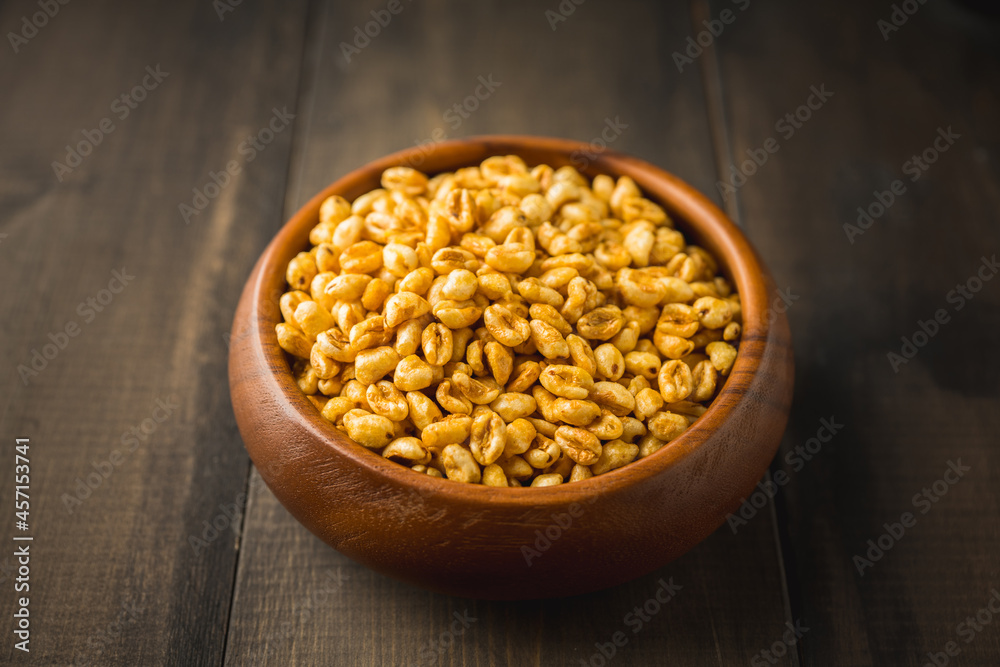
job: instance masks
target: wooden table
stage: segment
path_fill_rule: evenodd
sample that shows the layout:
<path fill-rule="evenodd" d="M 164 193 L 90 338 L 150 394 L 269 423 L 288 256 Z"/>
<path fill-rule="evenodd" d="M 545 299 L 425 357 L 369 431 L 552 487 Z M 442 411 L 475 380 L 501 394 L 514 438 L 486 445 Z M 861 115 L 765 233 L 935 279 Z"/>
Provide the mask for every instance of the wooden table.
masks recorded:
<path fill-rule="evenodd" d="M 3 391 L 0 395 L 0 503 L 8 546 L 0 557 L 1 663 L 19 665 L 595 665 L 875 665 L 994 665 L 1000 661 L 1000 588 L 1000 344 L 1000 280 L 993 280 L 1000 243 L 1000 58 L 997 22 L 943 0 L 898 3 L 757 1 L 675 2 L 306 2 L 39 3 L 21 0 L 0 7 L 0 25 L 9 42 L 0 51 L 0 260 Z M 744 514 L 681 559 L 628 585 L 577 599 L 492 604 L 431 594 L 376 575 L 321 544 L 282 508 L 252 470 L 235 425 L 227 390 L 227 336 L 238 294 L 256 258 L 286 218 L 324 185 L 367 160 L 416 143 L 483 133 L 524 133 L 571 137 L 639 156 L 676 173 L 715 198 L 746 231 L 776 276 L 775 307 L 789 312 L 797 359 L 796 398 L 771 487 L 749 499 Z M 15 649 L 17 559 L 13 549 L 30 543 L 30 654 Z M 16 438 L 30 438 L 29 530 L 14 527 Z M 682 587 L 668 604 L 646 605 L 669 579 Z"/>

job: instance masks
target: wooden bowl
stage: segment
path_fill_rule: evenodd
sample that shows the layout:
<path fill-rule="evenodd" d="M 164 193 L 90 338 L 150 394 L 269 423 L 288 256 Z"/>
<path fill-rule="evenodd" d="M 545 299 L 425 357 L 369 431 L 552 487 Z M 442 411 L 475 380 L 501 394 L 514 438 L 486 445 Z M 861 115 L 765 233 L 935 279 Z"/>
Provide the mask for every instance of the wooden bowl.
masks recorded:
<path fill-rule="evenodd" d="M 306 248 L 322 200 L 336 193 L 350 200 L 378 186 L 383 169 L 404 163 L 431 174 L 477 164 L 490 155 L 517 154 L 530 165 L 544 162 L 555 167 L 572 164 L 590 146 L 573 141 L 525 136 L 486 136 L 408 149 L 370 163 L 336 181 L 311 200 L 286 223 L 258 261 L 244 289 L 233 323 L 229 368 L 231 394 L 238 425 L 251 458 L 277 499 L 306 527 L 338 551 L 378 571 L 413 584 L 454 595 L 492 599 L 525 599 L 573 595 L 613 586 L 662 567 L 710 535 L 753 489 L 775 454 L 787 420 L 793 385 L 793 359 L 786 317 L 768 306 L 775 291 L 770 277 L 749 242 L 716 206 L 681 180 L 641 160 L 608 151 L 591 160 L 584 174 L 630 175 L 650 198 L 665 206 L 687 238 L 711 251 L 741 295 L 744 325 L 738 356 L 728 379 L 708 411 L 682 435 L 652 455 L 614 471 L 580 482 L 540 488 L 496 488 L 464 484 L 417 474 L 352 442 L 323 418 L 296 385 L 275 334 L 287 261 Z"/>

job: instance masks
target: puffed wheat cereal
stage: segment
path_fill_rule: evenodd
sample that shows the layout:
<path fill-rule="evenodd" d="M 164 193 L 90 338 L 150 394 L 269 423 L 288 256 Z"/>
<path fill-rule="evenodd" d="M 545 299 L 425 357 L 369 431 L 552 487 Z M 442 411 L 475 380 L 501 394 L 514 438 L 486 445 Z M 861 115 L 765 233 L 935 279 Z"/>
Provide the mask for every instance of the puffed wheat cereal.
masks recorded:
<path fill-rule="evenodd" d="M 325 199 L 309 238 L 312 247 L 289 260 L 275 338 L 288 354 L 295 382 L 326 419 L 360 445 L 419 474 L 491 487 L 538 487 L 570 484 L 601 475 L 651 455 L 685 432 L 719 393 L 736 360 L 742 331 L 741 300 L 709 251 L 688 243 L 663 207 L 646 197 L 632 178 L 597 175 L 591 182 L 573 167 L 528 166 L 519 156 L 490 156 L 479 165 L 431 177 L 407 166 L 385 169 L 379 187 L 350 202 L 338 195 Z"/>

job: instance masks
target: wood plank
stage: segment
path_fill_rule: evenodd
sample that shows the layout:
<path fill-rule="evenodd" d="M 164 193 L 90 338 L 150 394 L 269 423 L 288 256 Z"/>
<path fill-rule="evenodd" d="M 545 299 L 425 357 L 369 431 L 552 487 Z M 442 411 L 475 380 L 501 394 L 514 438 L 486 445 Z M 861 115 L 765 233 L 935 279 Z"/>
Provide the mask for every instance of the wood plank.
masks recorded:
<path fill-rule="evenodd" d="M 995 214 L 1000 197 L 995 168 L 1000 82 L 995 27 L 950 3 L 926 3 L 898 29 L 883 35 L 877 22 L 891 17 L 888 3 L 754 3 L 717 43 L 733 155 L 741 162 L 773 136 L 780 146 L 735 195 L 752 237 L 782 285 L 798 296 L 789 309 L 797 361 L 797 392 L 785 453 L 816 436 L 823 418 L 835 418 L 844 428 L 807 463 L 784 466 L 792 480 L 781 493 L 782 529 L 787 534 L 793 611 L 810 629 L 800 646 L 804 664 L 923 664 L 955 641 L 960 664 L 994 664 L 1000 648 L 996 632 L 962 633 L 962 624 L 986 605 L 1000 575 L 1000 524 L 998 520 L 997 398 L 1000 363 L 993 333 L 1000 321 L 1000 284 L 989 282 L 961 309 L 947 297 L 958 283 L 965 283 L 1000 246 Z M 940 308 L 951 319 L 896 373 L 887 358 Z M 858 221 L 858 207 L 867 208 L 898 179 L 906 189 L 887 210 L 851 242 L 842 225 Z M 906 511 L 916 519 L 886 554 L 859 572 L 852 558 L 865 552 Z M 824 86 L 835 94 L 790 136 L 774 125 L 809 99 L 811 86 Z M 934 145 L 940 127 L 962 135 L 914 182 L 904 163 Z M 945 477 L 950 461 L 971 467 L 937 503 L 913 498 Z M 716 1 L 713 15 L 730 4 Z"/>
<path fill-rule="evenodd" d="M 552 31 L 543 11 L 549 7 L 532 3 L 448 3 L 439 1 L 409 4 L 348 64 L 340 47 L 384 5 L 373 1 L 348 7 L 327 2 L 319 13 L 307 52 L 314 58 L 299 107 L 309 112 L 296 139 L 294 169 L 288 190 L 286 216 L 336 177 L 380 155 L 433 138 L 438 127 L 451 138 L 482 133 L 531 133 L 573 137 L 587 141 L 600 136 L 608 117 L 629 125 L 611 147 L 643 157 L 674 171 L 708 193 L 713 186 L 716 172 L 701 77 L 696 68 L 679 75 L 669 55 L 691 32 L 691 18 L 686 9 L 654 7 L 641 3 L 585 3 Z M 515 603 L 495 603 L 451 598 L 424 592 L 375 574 L 326 547 L 299 525 L 262 486 L 252 496 L 242 543 L 226 664 L 575 664 L 588 659 L 619 630 L 629 638 L 619 654 L 630 664 L 727 664 L 749 660 L 781 635 L 786 617 L 772 515 L 766 511 L 735 535 L 725 527 L 678 562 L 622 587 L 573 599 Z M 656 593 L 659 578 L 672 578 L 682 591 L 635 635 L 625 617 Z M 501 85 L 457 126 L 447 111 L 475 91 L 480 76 L 491 76 Z M 475 619 L 446 649 L 440 646 L 455 620 L 467 614 Z"/>
<path fill-rule="evenodd" d="M 242 511 L 229 520 L 219 506 L 234 505 L 247 484 L 248 460 L 240 444 L 227 395 L 226 340 L 235 302 L 254 258 L 280 221 L 292 130 L 281 132 L 251 163 L 237 151 L 245 136 L 267 125 L 274 107 L 295 109 L 307 3 L 244 3 L 221 20 L 208 2 L 134 3 L 94 2 L 65 5 L 15 53 L 6 42 L 2 51 L 0 123 L 0 278 L 4 285 L 0 366 L 4 371 L 0 418 L 4 471 L 13 460 L 14 437 L 31 438 L 31 655 L 13 649 L 8 621 L 0 658 L 4 664 L 218 664 L 222 659 Z M 209 182 L 209 171 L 225 171 L 228 160 L 239 160 L 243 170 L 187 226 L 177 207 Z M 17 370 L 71 322 L 79 327 L 40 373 L 23 384 Z M 65 145 L 76 145 L 105 118 L 107 131 L 90 134 L 96 146 L 59 181 L 50 163 L 67 161 Z M 5 34 L 38 8 L 34 2 L 5 3 L 0 14 Z M 196 553 L 188 537 L 202 534 L 204 521 L 230 524 Z M 115 100 L 143 83 L 154 85 L 146 66 L 166 72 L 153 90 L 137 91 L 135 109 Z M 12 509 L 14 476 L 0 476 L 0 508 Z M 6 572 L 0 614 L 11 620 L 15 598 Z M 126 286 L 110 284 L 116 270 L 130 275 Z M 0 565 L 10 564 L 6 547 Z"/>

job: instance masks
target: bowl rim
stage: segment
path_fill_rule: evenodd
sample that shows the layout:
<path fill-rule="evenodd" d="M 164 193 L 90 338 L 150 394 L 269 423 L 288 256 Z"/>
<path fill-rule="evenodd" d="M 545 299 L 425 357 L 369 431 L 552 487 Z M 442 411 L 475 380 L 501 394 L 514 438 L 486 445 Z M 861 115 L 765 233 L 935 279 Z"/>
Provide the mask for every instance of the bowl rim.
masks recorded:
<path fill-rule="evenodd" d="M 595 154 L 591 145 L 583 141 L 530 135 L 480 135 L 414 146 L 374 159 L 336 179 L 299 208 L 282 226 L 260 256 L 247 287 L 251 301 L 249 343 L 257 362 L 269 371 L 257 381 L 268 384 L 266 391 L 280 396 L 286 417 L 296 420 L 314 438 L 389 486 L 407 487 L 424 497 L 444 494 L 473 505 L 501 505 L 525 508 L 578 502 L 590 496 L 590 502 L 656 476 L 681 463 L 709 440 L 715 424 L 725 420 L 747 396 L 747 390 L 768 345 L 774 344 L 769 335 L 773 323 L 767 318 L 769 274 L 743 232 L 710 200 L 681 179 L 644 160 L 606 149 Z M 528 153 L 554 153 L 567 165 L 573 156 L 587 156 L 588 165 L 579 171 L 585 174 L 627 175 L 634 179 L 646 196 L 664 206 L 690 243 L 692 235 L 711 252 L 740 295 L 743 320 L 739 351 L 751 346 L 760 348 L 760 354 L 738 353 L 731 372 L 707 410 L 680 435 L 653 454 L 606 473 L 585 480 L 551 486 L 497 488 L 420 475 L 356 443 L 325 420 L 296 384 L 284 351 L 278 345 L 274 326 L 282 320 L 274 296 L 288 290 L 285 277 L 288 247 L 300 247 L 294 239 L 315 225 L 321 203 L 330 195 L 349 192 L 375 180 L 388 167 L 402 165 L 417 167 L 442 154 L 464 152 L 482 156 Z M 479 164 L 473 161 L 462 161 L 428 171 L 439 172 Z M 735 377 L 746 377 L 746 382 L 733 382 Z"/>

